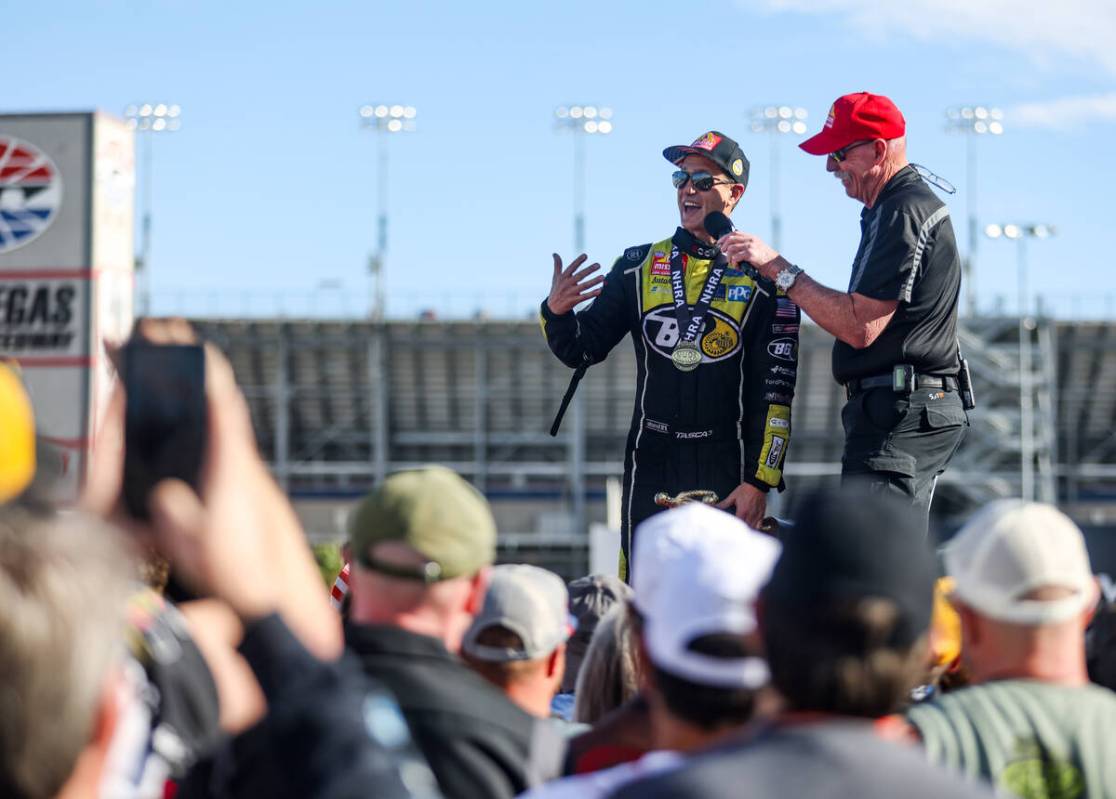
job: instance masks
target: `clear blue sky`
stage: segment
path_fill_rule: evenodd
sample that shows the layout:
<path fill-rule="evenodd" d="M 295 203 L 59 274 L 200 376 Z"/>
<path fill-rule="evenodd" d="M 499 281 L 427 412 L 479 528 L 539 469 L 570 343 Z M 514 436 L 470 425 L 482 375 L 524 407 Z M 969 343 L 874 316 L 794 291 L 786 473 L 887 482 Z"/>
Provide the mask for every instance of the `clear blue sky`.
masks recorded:
<path fill-rule="evenodd" d="M 306 299 L 323 283 L 344 286 L 321 303 L 364 312 L 368 287 L 364 266 L 375 241 L 375 140 L 357 125 L 357 107 L 368 101 L 417 106 L 418 132 L 391 139 L 389 310 L 403 315 L 428 306 L 459 314 L 483 306 L 498 315 L 522 314 L 546 292 L 552 250 L 568 254 L 572 245 L 572 141 L 552 128 L 554 106 L 572 102 L 607 104 L 615 110 L 615 133 L 588 140 L 588 253 L 607 265 L 627 246 L 667 235 L 677 223 L 674 195 L 661 149 L 715 127 L 736 137 L 753 161 L 751 186 L 735 218 L 738 226 L 769 234 L 769 152 L 767 138 L 749 133 L 747 111 L 758 103 L 783 102 L 808 108 L 812 133 L 837 95 L 862 88 L 890 95 L 907 114 L 910 157 L 949 178 L 963 191 L 950 201 L 962 242 L 966 207 L 964 140 L 943 130 L 945 107 L 961 103 L 992 103 L 1005 109 L 1007 134 L 980 140 L 979 205 L 981 221 L 1041 221 L 1058 225 L 1058 237 L 1029 246 L 1032 285 L 1070 311 L 1069 294 L 1079 295 L 1078 314 L 1099 316 L 1116 292 L 1116 227 L 1111 223 L 1116 117 L 1116 11 L 1108 0 L 1065 0 L 1056 8 L 1002 0 L 909 0 L 903 4 L 853 0 L 702 0 L 681 4 L 642 2 L 243 2 L 42 1 L 5 8 L 5 82 L 0 111 L 105 109 L 119 114 L 129 102 L 166 100 L 183 106 L 183 129 L 155 141 L 153 285 L 159 308 L 168 309 L 179 291 L 197 306 L 237 311 L 250 293 L 257 313 L 274 305 L 274 293 Z M 844 288 L 858 236 L 858 207 L 791 136 L 782 142 L 783 253 L 823 281 Z M 1015 245 L 982 240 L 976 284 L 983 303 L 1015 295 Z"/>

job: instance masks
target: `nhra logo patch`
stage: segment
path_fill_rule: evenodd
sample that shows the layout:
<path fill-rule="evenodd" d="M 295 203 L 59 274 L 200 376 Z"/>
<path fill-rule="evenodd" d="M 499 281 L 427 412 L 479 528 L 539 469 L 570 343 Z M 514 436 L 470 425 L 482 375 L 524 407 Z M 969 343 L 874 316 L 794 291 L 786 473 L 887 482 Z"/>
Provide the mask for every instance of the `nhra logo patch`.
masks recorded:
<path fill-rule="evenodd" d="M 0 135 L 0 254 L 12 251 L 30 243 L 48 229 L 57 216 L 62 200 L 62 182 L 58 169 L 48 156 L 32 144 L 13 137 Z"/>
<path fill-rule="evenodd" d="M 705 321 L 704 331 L 698 340 L 703 363 L 716 362 L 732 356 L 740 350 L 740 338 L 738 324 L 730 317 L 715 309 L 710 309 Z M 673 306 L 667 305 L 652 310 L 643 317 L 643 335 L 648 346 L 659 355 L 669 360 L 672 352 L 680 339 L 679 325 L 674 315 Z"/>

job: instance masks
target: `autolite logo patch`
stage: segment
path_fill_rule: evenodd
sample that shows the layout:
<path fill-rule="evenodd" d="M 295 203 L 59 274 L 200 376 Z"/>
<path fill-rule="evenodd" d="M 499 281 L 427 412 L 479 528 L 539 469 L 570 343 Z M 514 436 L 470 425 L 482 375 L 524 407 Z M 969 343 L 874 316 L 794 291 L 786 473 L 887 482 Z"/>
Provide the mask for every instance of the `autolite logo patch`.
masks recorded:
<path fill-rule="evenodd" d="M 12 137 L 0 135 L 0 254 L 17 249 L 31 242 L 48 229 L 58 214 L 62 200 L 62 180 L 56 165 L 43 151 L 28 142 Z"/>

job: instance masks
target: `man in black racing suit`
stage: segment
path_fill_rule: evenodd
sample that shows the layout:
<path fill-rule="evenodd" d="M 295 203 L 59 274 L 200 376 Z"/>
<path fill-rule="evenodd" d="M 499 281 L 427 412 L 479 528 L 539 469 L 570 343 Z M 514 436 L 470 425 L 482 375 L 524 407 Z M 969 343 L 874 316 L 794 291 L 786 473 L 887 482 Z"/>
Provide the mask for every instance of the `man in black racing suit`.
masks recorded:
<path fill-rule="evenodd" d="M 634 527 L 658 510 L 655 494 L 711 489 L 722 501 L 718 504 L 757 528 L 765 514 L 767 490 L 782 487 L 782 471 L 791 433 L 791 407 L 797 374 L 799 310 L 791 301 L 748 267 L 728 263 L 704 228 L 705 216 L 715 211 L 730 214 L 745 191 L 749 163 L 736 143 L 720 132 L 709 131 L 689 146 L 667 147 L 663 156 L 679 167 L 673 177 L 682 224 L 670 238 L 627 249 L 606 277 L 593 276 L 600 264 L 581 267 L 587 257 L 583 253 L 566 268 L 555 254 L 552 291 L 541 307 L 541 325 L 551 351 L 570 368 L 601 362 L 626 333 L 631 332 L 639 374 L 632 421 L 627 440 L 622 505 L 620 576 L 629 581 Z M 588 308 L 575 314 L 573 307 L 592 296 L 597 298 Z"/>

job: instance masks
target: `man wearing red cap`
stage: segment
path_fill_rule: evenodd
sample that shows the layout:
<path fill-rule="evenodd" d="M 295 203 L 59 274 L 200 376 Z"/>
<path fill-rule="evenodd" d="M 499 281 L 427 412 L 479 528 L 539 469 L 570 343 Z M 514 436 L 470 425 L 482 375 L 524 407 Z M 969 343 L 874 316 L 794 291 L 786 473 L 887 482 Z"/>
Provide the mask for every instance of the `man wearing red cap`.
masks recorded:
<path fill-rule="evenodd" d="M 751 263 L 836 339 L 832 361 L 834 378 L 845 387 L 848 401 L 841 414 L 847 438 L 842 460 L 843 477 L 867 478 L 874 488 L 906 494 L 927 519 L 935 483 L 961 442 L 968 421 L 957 384 L 961 370 L 956 333 L 960 262 L 948 209 L 907 161 L 904 117 L 888 97 L 863 92 L 840 97 L 830 109 L 822 131 L 800 145 L 807 153 L 826 157 L 826 169 L 841 181 L 847 195 L 862 203 L 860 244 L 854 260 L 847 293 L 822 286 L 753 234 L 735 231 L 717 242 L 733 263 Z"/>

